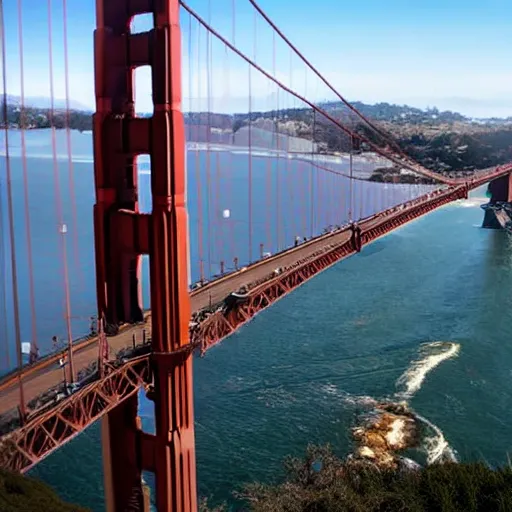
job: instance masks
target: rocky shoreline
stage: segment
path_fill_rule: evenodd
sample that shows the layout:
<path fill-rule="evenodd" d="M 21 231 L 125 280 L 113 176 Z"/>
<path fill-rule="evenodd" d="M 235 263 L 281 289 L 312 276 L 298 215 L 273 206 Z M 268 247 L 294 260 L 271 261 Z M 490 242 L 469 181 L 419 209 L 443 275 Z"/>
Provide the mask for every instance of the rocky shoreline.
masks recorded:
<path fill-rule="evenodd" d="M 415 469 L 421 467 L 414 462 L 401 456 L 400 453 L 407 449 L 420 447 L 422 437 L 422 426 L 413 412 L 409 410 L 405 402 L 398 403 L 388 402 L 381 402 L 376 404 L 375 408 L 364 417 L 363 425 L 354 427 L 352 433 L 355 444 L 354 454 L 349 458 L 354 461 L 365 462 L 379 469 Z"/>

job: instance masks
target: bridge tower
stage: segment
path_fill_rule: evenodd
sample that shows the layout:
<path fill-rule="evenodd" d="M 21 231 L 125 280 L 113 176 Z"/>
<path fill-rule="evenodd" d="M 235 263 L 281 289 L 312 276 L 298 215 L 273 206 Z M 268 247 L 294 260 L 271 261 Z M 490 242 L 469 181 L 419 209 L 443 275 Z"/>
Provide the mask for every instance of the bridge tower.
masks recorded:
<path fill-rule="evenodd" d="M 491 181 L 488 186 L 488 192 L 491 196 L 488 204 L 482 206 L 485 212 L 482 228 L 501 229 L 506 222 L 512 217 L 512 173 Z"/>
<path fill-rule="evenodd" d="M 123 323 L 143 320 L 141 289 L 141 254 L 149 254 L 152 328 L 152 368 L 155 408 L 155 436 L 142 432 L 137 414 L 137 397 L 126 400 L 104 418 L 102 426 L 107 510 L 112 511 L 143 510 L 141 470 L 154 471 L 156 479 L 156 501 L 159 512 L 193 512 L 197 509 L 192 374 L 192 356 L 189 348 L 188 242 L 186 198 L 184 121 L 181 109 L 181 41 L 178 0 L 96 0 L 97 26 L 95 33 L 95 80 L 96 112 L 93 119 L 96 202 L 94 212 L 98 313 L 112 333 Z M 136 117 L 134 101 L 134 68 L 146 65 L 151 66 L 154 113 L 149 119 Z M 139 213 L 136 156 L 149 154 L 151 162 L 151 187 L 153 210 L 150 215 Z M 130 27 L 134 16 L 148 13 L 153 15 L 154 29 L 144 33 L 131 34 Z"/>

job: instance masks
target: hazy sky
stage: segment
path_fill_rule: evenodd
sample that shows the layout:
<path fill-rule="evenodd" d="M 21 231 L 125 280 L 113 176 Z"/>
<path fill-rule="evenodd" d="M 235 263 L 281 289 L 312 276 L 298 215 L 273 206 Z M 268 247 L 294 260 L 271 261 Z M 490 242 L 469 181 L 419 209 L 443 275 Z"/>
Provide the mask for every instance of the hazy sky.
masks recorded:
<path fill-rule="evenodd" d="M 512 115 L 512 33 L 510 29 L 512 2 L 507 0 L 369 0 L 354 2 L 339 0 L 260 0 L 261 6 L 297 46 L 347 99 L 369 102 L 387 101 L 424 107 L 428 105 L 454 109 L 475 116 Z M 207 87 L 212 93 L 211 107 L 217 110 L 248 109 L 248 66 L 218 43 L 212 44 L 212 55 L 208 66 L 205 32 L 199 34 L 194 23 L 189 35 L 189 15 L 183 15 L 183 86 L 184 108 L 207 107 Z M 247 0 L 235 0 L 235 19 L 233 24 L 232 0 L 190 0 L 190 5 L 231 41 L 234 33 L 236 44 L 265 67 L 272 71 L 274 51 L 272 35 L 261 19 L 256 21 Z M 92 37 L 95 21 L 94 0 L 68 0 L 70 73 L 71 99 L 94 108 Z M 48 13 L 46 0 L 21 0 L 23 5 L 25 77 L 26 96 L 49 96 L 48 49 Z M 314 100 L 330 99 L 326 90 L 318 87 L 311 73 L 280 43 L 275 50 L 278 77 Z M 8 58 L 8 94 L 20 94 L 17 0 L 4 0 Z M 55 91 L 57 97 L 64 98 L 63 64 L 62 0 L 52 0 Z M 276 101 L 276 88 L 253 72 L 251 76 L 252 108 L 272 108 Z M 149 111 L 151 103 L 148 74 L 140 72 L 137 81 L 137 107 L 139 111 Z M 135 24 L 140 29 L 146 28 L 142 20 Z"/>

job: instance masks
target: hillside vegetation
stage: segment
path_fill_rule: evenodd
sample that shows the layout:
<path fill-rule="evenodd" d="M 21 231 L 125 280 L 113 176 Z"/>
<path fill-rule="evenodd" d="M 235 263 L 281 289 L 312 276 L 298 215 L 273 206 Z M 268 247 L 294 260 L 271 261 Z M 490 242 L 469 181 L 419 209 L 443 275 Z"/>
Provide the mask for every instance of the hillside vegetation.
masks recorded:
<path fill-rule="evenodd" d="M 378 129 L 391 135 L 404 152 L 420 162 L 426 167 L 438 172 L 471 171 L 512 161 L 512 119 L 491 119 L 475 121 L 458 113 L 433 109 L 422 110 L 417 108 L 382 103 L 371 105 L 355 102 L 354 106 L 364 115 L 371 119 Z M 250 127 L 253 146 L 268 148 L 332 154 L 338 152 L 346 152 L 351 149 L 352 143 L 349 136 L 342 133 L 336 125 L 311 109 L 303 108 L 229 115 L 210 112 L 197 112 L 185 113 L 186 137 L 189 142 L 205 142 L 243 146 L 248 144 Z M 28 107 L 23 110 L 15 103 L 8 106 L 7 123 L 10 128 L 24 127 L 30 129 L 51 127 L 49 109 Z M 357 133 L 363 135 L 382 148 L 385 144 L 384 139 L 358 120 L 339 101 L 320 104 L 322 109 Z M 92 129 L 92 113 L 74 110 L 70 111 L 68 120 L 64 110 L 55 110 L 52 123 L 59 129 L 69 125 L 71 129 L 83 131 Z M 291 137 L 293 144 L 289 146 Z M 360 149 L 359 144 L 354 150 Z"/>
<path fill-rule="evenodd" d="M 0 512 L 87 512 L 87 510 L 78 506 L 66 503 L 61 500 L 53 490 L 41 482 L 32 478 L 8 472 L 4 470 L 0 469 Z"/>
<path fill-rule="evenodd" d="M 334 455 L 329 447 L 319 447 L 311 446 L 303 459 L 290 458 L 285 461 L 286 477 L 282 483 L 271 485 L 256 483 L 248 485 L 237 497 L 246 503 L 245 507 L 236 509 L 257 512 L 493 512 L 509 512 L 512 508 L 512 471 L 509 467 L 495 470 L 481 463 L 459 464 L 449 463 L 432 465 L 420 470 L 399 471 L 393 470 L 378 470 L 370 465 L 354 461 L 344 461 Z M 204 503 L 202 510 L 219 512 L 228 508 L 218 507 L 210 510 Z"/>

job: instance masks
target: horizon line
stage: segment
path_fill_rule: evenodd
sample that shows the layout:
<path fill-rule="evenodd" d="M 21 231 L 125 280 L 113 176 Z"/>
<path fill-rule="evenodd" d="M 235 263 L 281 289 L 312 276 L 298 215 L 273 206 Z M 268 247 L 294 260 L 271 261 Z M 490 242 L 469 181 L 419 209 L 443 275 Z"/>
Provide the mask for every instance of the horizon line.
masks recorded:
<path fill-rule="evenodd" d="M 473 116 L 465 114 L 458 110 L 446 109 L 442 110 L 434 104 L 424 107 L 417 107 L 407 103 L 401 103 L 386 101 L 379 101 L 370 103 L 360 100 L 351 100 L 347 102 L 353 106 L 357 103 L 372 107 L 385 104 L 394 107 L 410 108 L 426 113 L 436 110 L 441 114 L 446 113 L 457 114 L 469 120 L 508 120 L 512 118 L 512 115 L 506 116 L 502 115 L 498 116 L 494 115 L 490 116 Z M 224 112 L 217 112 L 213 110 L 186 110 L 182 109 L 183 114 L 198 113 L 207 113 L 227 116 L 248 115 L 250 112 L 238 111 L 230 113 Z M 41 100 L 50 100 L 50 97 L 45 97 L 29 96 L 24 98 L 25 102 L 24 107 L 29 108 L 45 110 L 49 110 L 50 106 L 28 105 L 26 103 L 34 99 Z M 94 113 L 95 109 L 82 104 L 82 108 L 74 107 L 70 107 L 68 111 L 87 113 Z M 316 105 L 328 104 L 332 105 L 338 104 L 345 105 L 341 100 L 326 100 L 317 102 Z M 20 96 L 15 94 L 7 94 L 7 104 L 13 106 L 12 99 L 15 98 L 19 100 Z M 297 110 L 309 110 L 311 107 L 291 107 L 279 109 L 284 111 Z M 141 111 L 136 113 L 137 115 L 148 116 L 153 114 L 149 111 Z M 269 109 L 265 110 L 256 110 L 252 113 L 265 113 L 274 111 L 276 109 Z M 66 98 L 54 98 L 53 102 L 66 102 Z M 62 106 L 57 107 L 54 106 L 54 110 L 59 111 L 67 110 Z M 76 100 L 69 98 L 69 103 L 81 103 Z M 478 100 L 467 98 L 461 100 L 472 101 L 478 101 Z M 187 97 L 186 100 L 191 100 Z"/>

